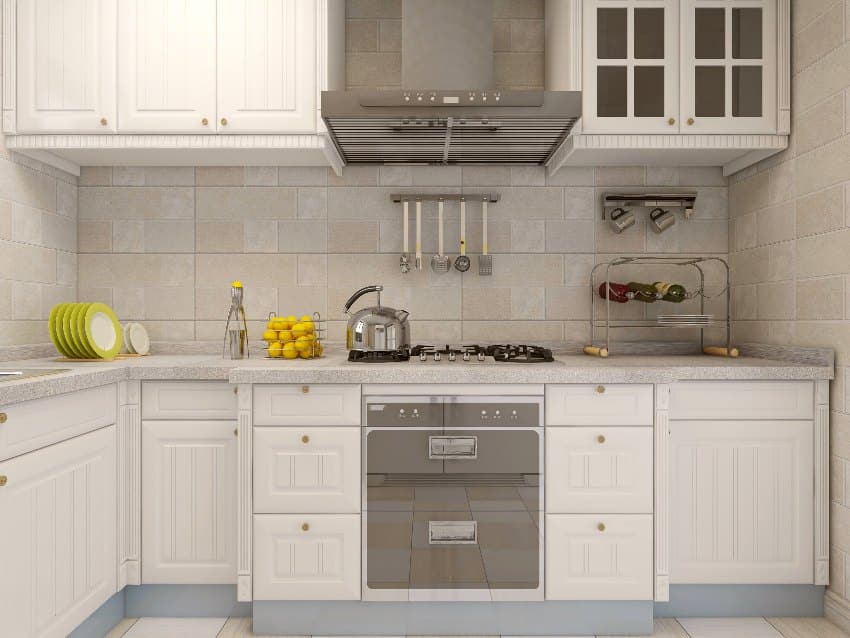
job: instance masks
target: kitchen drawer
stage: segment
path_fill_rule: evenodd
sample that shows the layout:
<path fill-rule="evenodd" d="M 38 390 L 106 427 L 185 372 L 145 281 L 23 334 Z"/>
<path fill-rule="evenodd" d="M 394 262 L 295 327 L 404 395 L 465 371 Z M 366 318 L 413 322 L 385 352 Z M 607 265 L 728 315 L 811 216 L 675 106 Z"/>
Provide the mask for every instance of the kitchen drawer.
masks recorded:
<path fill-rule="evenodd" d="M 294 428 L 257 428 L 254 432 L 254 511 L 258 513 L 356 513 L 360 511 L 361 475 L 360 430 L 353 428 Z"/>
<path fill-rule="evenodd" d="M 707 381 L 703 382 L 680 382 L 671 385 L 670 408 L 670 419 L 683 420 L 724 419 L 812 419 L 814 412 L 814 384 L 809 381 Z"/>
<path fill-rule="evenodd" d="M 652 515 L 545 515 L 546 552 L 545 556 L 546 600 L 653 600 L 653 538 Z"/>
<path fill-rule="evenodd" d="M 616 426 L 653 425 L 653 386 L 649 384 L 572 384 L 568 385 L 547 385 L 545 400 L 546 426 L 577 426 L 610 425 Z"/>
<path fill-rule="evenodd" d="M 253 600 L 359 600 L 361 591 L 361 520 L 359 514 L 337 515 L 280 515 L 260 514 L 254 516 L 254 551 Z"/>
<path fill-rule="evenodd" d="M 225 381 L 170 381 L 166 382 L 142 382 L 142 420 L 233 420 L 237 418 L 237 404 L 236 387 Z"/>
<path fill-rule="evenodd" d="M 553 514 L 570 513 L 651 513 L 653 508 L 653 429 L 648 427 L 553 428 L 546 433 L 546 511 Z"/>
<path fill-rule="evenodd" d="M 115 423 L 117 407 L 117 386 L 112 384 L 46 398 L 23 402 L 0 408 L 0 413 L 5 414 L 5 423 L 0 423 L 0 461 Z"/>
<path fill-rule="evenodd" d="M 325 384 L 315 385 L 276 384 L 254 386 L 254 407 L 253 418 L 255 426 L 359 426 L 361 421 L 360 385 Z"/>

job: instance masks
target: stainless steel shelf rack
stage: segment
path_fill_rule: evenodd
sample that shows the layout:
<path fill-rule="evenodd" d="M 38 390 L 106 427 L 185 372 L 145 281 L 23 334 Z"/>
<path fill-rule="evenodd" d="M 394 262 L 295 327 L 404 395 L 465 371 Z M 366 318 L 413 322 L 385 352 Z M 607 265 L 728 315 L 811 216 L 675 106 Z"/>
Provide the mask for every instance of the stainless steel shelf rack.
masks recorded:
<path fill-rule="evenodd" d="M 624 328 L 699 328 L 699 349 L 709 355 L 738 357 L 739 351 L 731 344 L 731 301 L 730 270 L 727 262 L 719 257 L 624 256 L 596 264 L 590 274 L 591 316 L 590 340 L 584 349 L 585 354 L 606 357 L 611 353 L 611 330 Z M 651 319 L 630 319 L 620 320 L 612 318 L 612 303 L 609 295 L 612 271 L 619 267 L 636 266 L 670 266 L 691 267 L 697 272 L 699 279 L 698 288 L 688 295 L 688 299 L 699 298 L 699 315 L 664 315 Z M 707 262 L 717 262 L 722 265 L 725 276 L 725 287 L 716 296 L 725 295 L 725 317 L 716 320 L 713 315 L 705 315 L 705 300 L 710 297 L 705 293 L 705 271 L 703 267 Z M 718 326 L 725 327 L 725 346 L 705 346 L 704 328 Z M 606 292 L 604 317 L 597 317 L 597 303 L 598 287 L 604 282 Z M 604 338 L 601 344 L 595 340 L 597 329 L 604 329 Z M 596 283 L 597 273 L 604 268 L 605 278 Z M 614 302 L 614 306 L 620 305 Z"/>

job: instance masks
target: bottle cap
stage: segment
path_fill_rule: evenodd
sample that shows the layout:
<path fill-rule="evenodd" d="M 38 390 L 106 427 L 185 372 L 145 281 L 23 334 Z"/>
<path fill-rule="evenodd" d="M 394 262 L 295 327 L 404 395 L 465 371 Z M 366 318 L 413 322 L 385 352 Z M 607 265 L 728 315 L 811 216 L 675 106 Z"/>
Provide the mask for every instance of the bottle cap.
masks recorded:
<path fill-rule="evenodd" d="M 241 282 L 242 281 L 236 280 L 231 283 L 232 287 L 237 288 L 242 288 L 243 286 Z"/>

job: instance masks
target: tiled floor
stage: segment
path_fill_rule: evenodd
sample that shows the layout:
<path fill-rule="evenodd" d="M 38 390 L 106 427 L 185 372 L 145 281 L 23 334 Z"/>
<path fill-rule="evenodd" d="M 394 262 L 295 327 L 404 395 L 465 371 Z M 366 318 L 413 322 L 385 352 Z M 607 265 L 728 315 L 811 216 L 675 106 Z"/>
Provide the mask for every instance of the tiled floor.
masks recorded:
<path fill-rule="evenodd" d="M 690 618 L 674 619 L 660 618 L 655 620 L 655 630 L 651 638 L 850 638 L 850 634 L 844 632 L 824 618 Z M 153 618 L 125 619 L 104 638 L 273 638 L 252 634 L 250 618 L 200 618 L 196 619 Z M 495 637 L 475 637 L 480 638 L 499 638 Z M 594 638 L 590 637 L 570 637 L 575 638 Z"/>

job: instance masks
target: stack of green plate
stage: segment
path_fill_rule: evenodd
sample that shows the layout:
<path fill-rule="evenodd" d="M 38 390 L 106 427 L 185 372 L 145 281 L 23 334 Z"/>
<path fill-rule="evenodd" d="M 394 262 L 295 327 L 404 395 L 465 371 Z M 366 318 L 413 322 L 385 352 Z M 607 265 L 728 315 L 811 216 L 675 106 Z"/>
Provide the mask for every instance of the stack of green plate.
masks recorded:
<path fill-rule="evenodd" d="M 53 308 L 49 316 L 49 331 L 51 339 L 60 354 L 70 359 L 113 359 L 121 349 L 123 335 L 117 318 L 112 309 L 102 303 L 61 303 Z"/>

